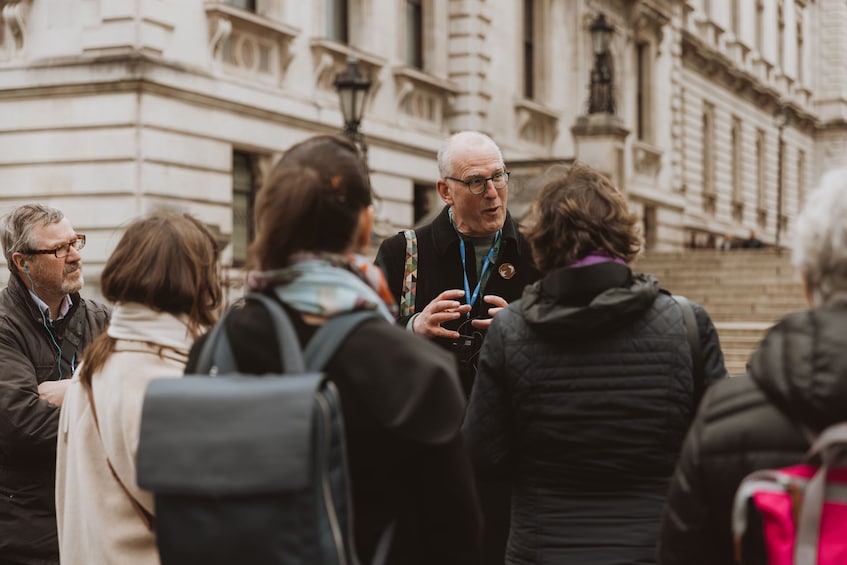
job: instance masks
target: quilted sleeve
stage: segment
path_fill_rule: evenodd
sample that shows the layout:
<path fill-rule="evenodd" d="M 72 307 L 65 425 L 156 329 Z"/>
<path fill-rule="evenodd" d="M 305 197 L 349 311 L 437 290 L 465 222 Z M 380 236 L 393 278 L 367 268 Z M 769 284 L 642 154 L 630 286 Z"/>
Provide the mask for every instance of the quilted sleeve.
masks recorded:
<path fill-rule="evenodd" d="M 709 412 L 710 398 L 714 397 L 714 389 L 706 391 L 700 410 L 688 433 L 675 471 L 669 488 L 662 519 L 658 547 L 658 562 L 662 565 L 689 565 L 722 563 L 714 550 L 716 546 L 710 526 L 709 513 L 713 505 L 708 496 L 702 459 L 702 440 L 705 421 L 704 415 Z"/>

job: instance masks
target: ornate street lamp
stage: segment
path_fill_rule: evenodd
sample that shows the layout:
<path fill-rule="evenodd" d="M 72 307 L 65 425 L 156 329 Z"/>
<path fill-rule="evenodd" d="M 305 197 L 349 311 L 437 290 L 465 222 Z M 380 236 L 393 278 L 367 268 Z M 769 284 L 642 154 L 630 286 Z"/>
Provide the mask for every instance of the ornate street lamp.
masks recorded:
<path fill-rule="evenodd" d="M 600 12 L 589 28 L 591 34 L 592 46 L 595 57 L 594 66 L 591 73 L 591 81 L 588 114 L 600 113 L 614 114 L 615 110 L 614 106 L 612 72 L 610 64 L 611 58 L 609 47 L 615 28 L 607 21 L 604 13 Z"/>
<path fill-rule="evenodd" d="M 347 67 L 335 77 L 334 85 L 338 93 L 341 111 L 344 121 L 344 134 L 354 142 L 361 151 L 363 159 L 367 162 L 367 147 L 363 135 L 359 130 L 365 107 L 368 92 L 372 84 L 371 80 L 360 71 L 358 60 L 351 55 L 347 61 Z"/>
<path fill-rule="evenodd" d="M 783 225 L 783 219 L 784 181 L 783 177 L 785 148 L 783 134 L 788 121 L 788 110 L 784 103 L 779 101 L 773 115 L 774 124 L 778 131 L 778 157 L 777 180 L 777 201 L 776 222 L 775 243 L 777 247 L 781 247 L 781 236 Z"/>

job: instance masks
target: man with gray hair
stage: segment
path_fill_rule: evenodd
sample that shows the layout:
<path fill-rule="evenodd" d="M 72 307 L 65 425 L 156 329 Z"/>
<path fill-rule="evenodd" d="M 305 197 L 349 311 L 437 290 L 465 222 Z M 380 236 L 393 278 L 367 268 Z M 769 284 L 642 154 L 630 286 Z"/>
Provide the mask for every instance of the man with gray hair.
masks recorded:
<path fill-rule="evenodd" d="M 59 563 L 54 494 L 56 447 L 60 407 L 72 375 L 83 350 L 106 326 L 110 312 L 105 306 L 79 296 L 83 281 L 80 251 L 86 243 L 85 236 L 76 232 L 60 210 L 39 204 L 27 204 L 15 208 L 0 220 L 0 239 L 10 274 L 8 285 L 0 293 L 0 495 L 0 564 L 43 565 Z"/>
<path fill-rule="evenodd" d="M 510 173 L 506 168 L 501 150 L 488 135 L 474 131 L 463 131 L 450 136 L 436 155 L 440 177 L 436 184 L 437 193 L 445 205 L 440 213 L 431 223 L 416 230 L 414 236 L 401 232 L 383 241 L 375 261 L 384 271 L 389 287 L 400 307 L 399 322 L 410 330 L 452 351 L 457 356 L 463 386 L 468 396 L 476 373 L 477 356 L 482 337 L 497 312 L 522 295 L 524 286 L 538 279 L 540 274 L 533 264 L 529 247 L 507 209 Z M 417 259 L 410 274 L 409 247 Z M 404 284 L 411 275 L 415 281 L 414 285 Z"/>
<path fill-rule="evenodd" d="M 507 208 L 510 172 L 506 168 L 501 150 L 488 135 L 475 131 L 462 131 L 449 137 L 439 151 L 437 157 L 439 177 L 435 185 L 439 196 L 445 205 L 439 215 L 428 225 L 396 234 L 382 242 L 375 261 L 384 271 L 389 288 L 398 303 L 400 312 L 398 322 L 409 330 L 451 351 L 458 361 L 460 377 L 465 393 L 469 396 L 475 378 L 479 352 L 483 338 L 495 315 L 512 301 L 520 298 L 526 285 L 541 277 L 533 262 L 529 245 Z M 480 483 L 481 500 L 486 519 L 482 562 L 489 565 L 503 562 L 509 523 L 510 484 L 503 482 L 498 484 Z"/>
<path fill-rule="evenodd" d="M 659 564 L 690 564 L 735 563 L 731 523 L 733 499 L 743 477 L 756 470 L 778 468 L 799 464 L 810 447 L 810 439 L 832 424 L 847 421 L 847 168 L 826 174 L 819 188 L 808 197 L 807 203 L 795 223 L 793 261 L 802 278 L 810 309 L 787 315 L 769 331 L 748 362 L 748 374 L 717 382 L 706 391 L 697 415 L 689 431 L 668 494 L 658 549 Z"/>

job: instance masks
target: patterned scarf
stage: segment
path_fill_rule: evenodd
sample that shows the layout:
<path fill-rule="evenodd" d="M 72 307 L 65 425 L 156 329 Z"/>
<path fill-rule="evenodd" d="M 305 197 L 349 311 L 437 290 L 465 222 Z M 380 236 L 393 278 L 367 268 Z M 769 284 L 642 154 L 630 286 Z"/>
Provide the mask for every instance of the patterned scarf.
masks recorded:
<path fill-rule="evenodd" d="M 343 255 L 324 253 L 300 253 L 292 255 L 289 266 L 271 271 L 251 271 L 247 277 L 247 289 L 252 291 L 272 288 L 279 299 L 299 311 L 324 317 L 330 317 L 340 313 L 358 310 L 375 310 L 393 324 L 396 316 L 396 303 L 388 288 L 381 270 L 363 256 L 355 254 Z"/>

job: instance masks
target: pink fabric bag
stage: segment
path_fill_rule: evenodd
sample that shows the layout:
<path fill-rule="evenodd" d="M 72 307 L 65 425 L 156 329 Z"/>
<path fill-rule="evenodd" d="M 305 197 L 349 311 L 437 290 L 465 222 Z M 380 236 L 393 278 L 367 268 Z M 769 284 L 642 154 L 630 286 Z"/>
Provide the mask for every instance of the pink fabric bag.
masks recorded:
<path fill-rule="evenodd" d="M 736 561 L 743 564 L 748 562 L 751 554 L 751 540 L 756 539 L 755 545 L 763 544 L 767 557 L 756 556 L 758 563 L 765 562 L 769 565 L 826 565 L 847 564 L 847 467 L 837 466 L 845 462 L 847 451 L 847 423 L 840 423 L 825 429 L 813 444 L 806 457 L 806 463 L 780 469 L 755 471 L 743 479 L 736 493 L 732 520 Z"/>

